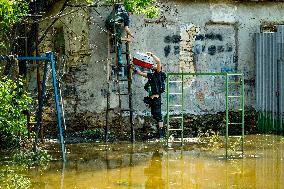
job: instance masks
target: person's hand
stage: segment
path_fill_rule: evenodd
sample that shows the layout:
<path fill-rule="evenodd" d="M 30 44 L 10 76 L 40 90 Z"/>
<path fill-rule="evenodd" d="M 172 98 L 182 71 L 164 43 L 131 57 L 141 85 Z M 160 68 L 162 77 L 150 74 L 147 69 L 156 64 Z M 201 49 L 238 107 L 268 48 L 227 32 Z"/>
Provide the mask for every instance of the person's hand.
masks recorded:
<path fill-rule="evenodd" d="M 151 52 L 147 52 L 145 53 L 149 56 L 153 56 L 153 53 Z"/>

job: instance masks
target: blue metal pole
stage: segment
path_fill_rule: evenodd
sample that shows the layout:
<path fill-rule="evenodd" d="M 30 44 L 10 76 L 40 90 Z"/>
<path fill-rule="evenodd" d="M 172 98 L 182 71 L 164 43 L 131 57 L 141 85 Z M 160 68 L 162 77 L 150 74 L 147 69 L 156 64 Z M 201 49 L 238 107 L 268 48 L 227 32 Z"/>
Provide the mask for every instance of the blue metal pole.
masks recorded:
<path fill-rule="evenodd" d="M 18 60 L 45 60 L 49 61 L 51 59 L 48 57 L 17 57 Z"/>
<path fill-rule="evenodd" d="M 65 150 L 64 144 L 63 131 L 62 133 L 61 118 L 60 109 L 59 105 L 58 94 L 56 80 L 56 75 L 54 61 L 53 53 L 51 52 L 48 53 L 51 64 L 52 70 L 53 82 L 55 98 L 56 104 L 57 118 L 58 122 L 59 134 L 61 144 L 62 158 L 64 162 L 66 161 Z"/>

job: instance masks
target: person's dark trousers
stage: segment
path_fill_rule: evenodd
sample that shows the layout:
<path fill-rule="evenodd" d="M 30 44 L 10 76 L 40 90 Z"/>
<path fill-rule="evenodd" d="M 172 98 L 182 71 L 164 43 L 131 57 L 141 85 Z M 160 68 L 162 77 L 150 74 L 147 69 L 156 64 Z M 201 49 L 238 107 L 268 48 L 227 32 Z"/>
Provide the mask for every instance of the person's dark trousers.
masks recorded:
<path fill-rule="evenodd" d="M 163 122 L 161 110 L 161 97 L 156 97 L 150 100 L 151 113 L 153 117 L 157 122 L 157 123 L 162 122 Z M 158 124 L 158 138 L 164 138 L 165 134 L 165 132 L 164 128 L 160 128 Z"/>
<path fill-rule="evenodd" d="M 121 69 L 123 63 L 122 58 L 122 44 L 121 43 L 117 43 L 117 57 L 118 65 Z"/>
<path fill-rule="evenodd" d="M 116 38 L 117 56 L 118 65 L 120 68 L 123 64 L 122 57 L 122 42 L 121 38 L 122 36 L 122 32 L 121 27 L 116 27 L 116 36 L 115 34 Z"/>

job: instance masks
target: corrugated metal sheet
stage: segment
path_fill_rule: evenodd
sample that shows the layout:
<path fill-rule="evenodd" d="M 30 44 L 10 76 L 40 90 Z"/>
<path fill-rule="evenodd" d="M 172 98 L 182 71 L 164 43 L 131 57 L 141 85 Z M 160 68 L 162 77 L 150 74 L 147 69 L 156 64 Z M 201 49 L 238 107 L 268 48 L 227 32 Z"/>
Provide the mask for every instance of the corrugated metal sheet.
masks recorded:
<path fill-rule="evenodd" d="M 279 97 L 278 101 L 279 107 L 279 112 L 280 122 L 279 120 L 280 127 L 279 129 L 283 131 L 284 129 L 284 25 L 282 25 L 277 27 L 277 32 L 278 36 L 277 40 L 279 44 L 278 59 L 278 89 Z"/>
<path fill-rule="evenodd" d="M 266 132 L 270 132 L 283 133 L 283 115 L 284 111 L 283 92 L 283 86 L 284 80 L 283 76 L 284 44 L 284 26 L 279 26 L 276 33 L 258 33 L 255 35 L 256 47 L 256 52 L 255 56 L 256 60 L 256 108 L 259 113 L 258 121 L 258 125 L 261 131 Z"/>

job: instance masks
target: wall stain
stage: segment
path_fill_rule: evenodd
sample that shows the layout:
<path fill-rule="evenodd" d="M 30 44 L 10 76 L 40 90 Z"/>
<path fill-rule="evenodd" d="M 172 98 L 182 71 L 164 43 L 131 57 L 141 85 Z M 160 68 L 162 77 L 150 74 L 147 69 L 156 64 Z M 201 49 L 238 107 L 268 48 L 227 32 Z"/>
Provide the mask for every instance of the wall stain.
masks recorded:
<path fill-rule="evenodd" d="M 170 35 L 166 36 L 165 35 L 164 42 L 167 43 L 179 43 L 181 40 L 181 36 L 179 35 L 175 35 L 169 36 Z"/>
<path fill-rule="evenodd" d="M 178 46 L 174 46 L 174 53 L 175 55 L 179 54 L 180 50 L 180 47 Z"/>
<path fill-rule="evenodd" d="M 195 36 L 196 41 L 197 40 L 201 40 L 202 41 L 207 39 L 212 40 L 216 40 L 223 41 L 223 36 L 220 34 L 209 33 L 207 34 L 200 34 Z"/>
<path fill-rule="evenodd" d="M 165 57 L 168 57 L 169 53 L 170 55 L 171 50 L 171 46 L 169 45 L 168 45 L 164 47 L 164 51 Z"/>
<path fill-rule="evenodd" d="M 208 54 L 213 55 L 217 54 L 216 53 L 216 46 L 214 45 L 212 45 L 208 47 Z"/>
<path fill-rule="evenodd" d="M 224 52 L 225 51 L 225 47 L 221 45 L 217 46 L 217 49 L 218 53 Z"/>
<path fill-rule="evenodd" d="M 171 36 L 165 36 L 164 41 L 166 43 L 171 43 Z"/>
<path fill-rule="evenodd" d="M 179 43 L 181 40 L 181 36 L 179 35 L 173 35 L 172 38 L 172 43 Z"/>
<path fill-rule="evenodd" d="M 227 43 L 226 46 L 226 51 L 228 52 L 232 52 L 233 50 L 233 48 L 231 44 Z"/>

